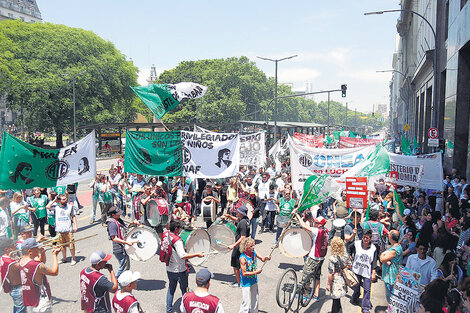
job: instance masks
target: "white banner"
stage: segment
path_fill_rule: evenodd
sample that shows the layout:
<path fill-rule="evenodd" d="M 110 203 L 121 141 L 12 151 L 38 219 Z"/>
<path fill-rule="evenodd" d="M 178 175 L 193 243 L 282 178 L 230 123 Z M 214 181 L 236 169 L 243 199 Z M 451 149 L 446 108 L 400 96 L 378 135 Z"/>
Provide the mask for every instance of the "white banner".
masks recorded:
<path fill-rule="evenodd" d="M 212 131 L 211 131 L 201 127 L 195 124 L 194 123 L 194 127 L 193 131 L 196 132 L 212 133 L 217 133 Z"/>
<path fill-rule="evenodd" d="M 424 189 L 442 190 L 443 172 L 442 161 L 442 157 L 440 153 L 436 153 L 413 156 L 408 156 L 390 153 L 389 152 L 390 160 L 390 171 L 398 174 L 396 181 L 397 185 L 405 186 L 408 185 L 412 187 L 418 187 Z"/>
<path fill-rule="evenodd" d="M 264 166 L 266 159 L 265 134 L 264 131 L 246 135 L 240 135 L 240 165 L 250 165 L 260 167 Z"/>
<path fill-rule="evenodd" d="M 92 179 L 96 176 L 96 168 L 95 133 L 93 130 L 90 134 L 78 141 L 66 147 L 60 149 L 58 164 L 67 164 L 68 167 L 66 175 L 57 177 L 57 186 L 72 184 L 80 181 Z"/>
<path fill-rule="evenodd" d="M 366 158 L 375 148 L 374 146 L 370 147 L 366 147 L 346 149 L 330 149 L 312 148 L 295 144 L 293 141 L 289 141 L 290 158 L 292 179 L 293 185 L 295 190 L 301 190 L 306 179 L 313 174 L 318 175 L 328 174 L 333 177 L 338 177 L 340 176 L 355 165 Z"/>
<path fill-rule="evenodd" d="M 181 137 L 183 154 L 183 175 L 192 178 L 221 178 L 234 176 L 238 172 L 240 163 L 240 142 L 239 135 L 234 133 L 206 133 L 181 131 Z"/>
<path fill-rule="evenodd" d="M 275 162 L 276 166 L 276 171 L 281 171 L 282 158 L 286 153 L 288 150 L 287 142 L 283 145 L 281 144 L 281 140 L 278 140 L 271 148 L 269 151 L 269 157 L 271 161 L 271 162 Z"/>

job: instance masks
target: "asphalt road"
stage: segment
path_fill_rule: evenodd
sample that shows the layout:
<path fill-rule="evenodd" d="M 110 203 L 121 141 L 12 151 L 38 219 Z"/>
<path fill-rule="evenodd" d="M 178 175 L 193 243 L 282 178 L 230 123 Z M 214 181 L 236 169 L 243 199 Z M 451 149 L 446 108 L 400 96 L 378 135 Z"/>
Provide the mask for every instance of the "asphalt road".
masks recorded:
<path fill-rule="evenodd" d="M 79 229 L 75 235 L 76 239 L 95 234 L 98 236 L 76 243 L 78 264 L 72 266 L 68 263 L 59 265 L 59 276 L 49 278 L 52 290 L 54 312 L 81 312 L 80 307 L 79 272 L 89 264 L 88 257 L 93 251 L 102 250 L 108 253 L 112 253 L 112 243 L 108 238 L 106 228 L 102 227 L 99 223 L 89 224 L 91 212 L 91 192 L 88 186 L 88 182 L 81 182 L 79 186 L 79 197 L 81 204 L 85 206 L 84 212 L 78 217 Z M 145 312 L 165 312 L 168 281 L 164 264 L 158 260 L 158 255 L 145 262 L 139 262 L 131 260 L 131 270 L 141 272 L 142 278 L 138 283 L 138 287 L 134 294 L 140 302 Z M 303 263 L 303 258 L 288 258 L 276 250 L 259 276 L 259 311 L 272 313 L 285 312 L 277 304 L 275 298 L 277 283 L 284 270 L 290 268 L 301 271 Z M 221 299 L 226 312 L 238 312 L 241 301 L 241 290 L 231 286 L 235 279 L 230 263 L 230 254 L 222 254 L 210 255 L 208 259 L 202 266 L 194 267 L 195 272 L 203 267 L 207 267 L 215 276 L 211 283 L 210 292 Z M 330 312 L 332 302 L 325 290 L 327 279 L 327 261 L 325 261 L 322 270 L 320 297 L 320 301 L 300 310 L 300 312 Z M 386 309 L 386 303 L 383 282 L 380 281 L 372 285 L 372 292 L 371 301 L 374 306 L 372 312 L 381 312 Z M 274 243 L 275 233 L 264 233 L 256 235 L 256 252 L 261 255 L 268 255 Z M 0 312 L 12 312 L 12 301 L 9 295 L 0 292 Z M 349 290 L 348 295 L 342 300 L 343 312 L 360 312 L 360 307 L 352 305 L 348 302 L 353 291 Z M 106 171 L 116 160 L 101 160 L 97 162 L 97 171 Z M 175 312 L 179 312 L 181 294 L 178 287 L 175 296 Z M 189 288 L 195 289 L 195 274 L 193 270 L 189 278 Z M 113 257 L 110 261 L 117 270 L 118 262 Z M 47 254 L 47 265 L 51 264 L 51 255 Z M 197 225 L 202 223 L 202 218 L 198 218 Z M 297 272 L 300 280 L 302 274 Z"/>

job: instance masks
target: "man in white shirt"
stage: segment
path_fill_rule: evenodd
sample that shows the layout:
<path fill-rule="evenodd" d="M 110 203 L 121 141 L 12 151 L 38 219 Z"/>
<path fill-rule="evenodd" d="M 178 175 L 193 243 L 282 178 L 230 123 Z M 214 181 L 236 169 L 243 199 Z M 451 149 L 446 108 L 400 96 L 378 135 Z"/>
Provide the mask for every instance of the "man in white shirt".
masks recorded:
<path fill-rule="evenodd" d="M 432 281 L 438 277 L 437 266 L 436 261 L 431 257 L 426 254 L 428 246 L 422 242 L 418 242 L 416 247 L 417 253 L 409 256 L 406 265 L 407 268 L 413 271 L 417 272 L 421 274 L 420 284 L 425 285 L 429 284 Z"/>
<path fill-rule="evenodd" d="M 167 313 L 172 312 L 173 306 L 173 300 L 177 285 L 178 281 L 179 282 L 182 295 L 186 293 L 188 286 L 188 272 L 186 262 L 187 259 L 198 257 L 204 257 L 204 253 L 187 254 L 184 248 L 183 242 L 179 235 L 182 228 L 180 221 L 174 220 L 169 223 L 169 233 L 168 231 L 163 234 L 163 240 L 169 240 L 172 251 L 170 260 L 166 268 L 169 281 L 169 285 L 167 295 Z"/>

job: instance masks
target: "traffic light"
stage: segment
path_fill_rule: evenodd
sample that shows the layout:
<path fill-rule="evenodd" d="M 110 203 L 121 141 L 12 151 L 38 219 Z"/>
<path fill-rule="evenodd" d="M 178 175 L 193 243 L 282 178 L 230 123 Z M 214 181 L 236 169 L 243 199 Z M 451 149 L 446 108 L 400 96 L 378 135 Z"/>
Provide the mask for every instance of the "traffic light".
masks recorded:
<path fill-rule="evenodd" d="M 343 84 L 341 85 L 342 97 L 346 97 L 346 95 L 347 85 L 345 84 Z"/>
<path fill-rule="evenodd" d="M 439 138 L 439 150 L 443 152 L 445 152 L 446 144 L 445 139 L 443 138 Z"/>

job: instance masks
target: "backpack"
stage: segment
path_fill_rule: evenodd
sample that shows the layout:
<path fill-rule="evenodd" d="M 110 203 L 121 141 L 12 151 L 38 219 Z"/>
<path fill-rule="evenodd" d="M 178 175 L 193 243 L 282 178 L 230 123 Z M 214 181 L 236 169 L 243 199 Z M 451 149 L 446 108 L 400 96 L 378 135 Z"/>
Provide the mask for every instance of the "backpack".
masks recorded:
<path fill-rule="evenodd" d="M 327 253 L 329 242 L 329 234 L 328 229 L 324 228 L 319 228 L 319 233 L 317 233 L 321 236 L 318 241 L 318 239 L 317 238 L 317 243 L 320 243 L 320 245 L 317 249 L 319 258 L 320 257 L 325 257 Z"/>
<path fill-rule="evenodd" d="M 163 235 L 163 239 L 162 239 L 160 248 L 159 257 L 160 261 L 164 263 L 168 266 L 171 258 L 174 247 L 174 243 L 180 239 L 177 235 L 172 235 L 169 231 L 165 231 Z"/>
<path fill-rule="evenodd" d="M 371 242 L 372 243 L 380 250 L 382 250 L 383 246 L 383 242 L 381 237 L 380 228 L 380 223 L 378 223 L 375 225 L 373 225 L 369 220 L 367 223 L 372 231 Z"/>

